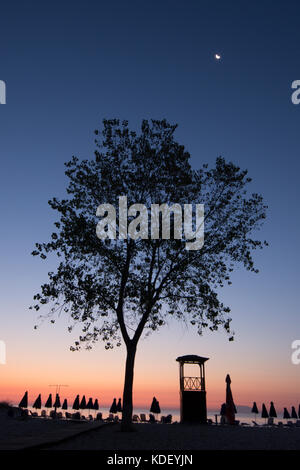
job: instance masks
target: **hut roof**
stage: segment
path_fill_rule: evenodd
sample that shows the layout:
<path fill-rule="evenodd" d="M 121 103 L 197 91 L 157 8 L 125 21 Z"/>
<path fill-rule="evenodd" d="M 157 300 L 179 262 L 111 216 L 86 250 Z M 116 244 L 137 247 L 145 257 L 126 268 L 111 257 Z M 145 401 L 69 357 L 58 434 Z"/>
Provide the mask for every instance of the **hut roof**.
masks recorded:
<path fill-rule="evenodd" d="M 187 355 L 183 356 L 177 357 L 176 361 L 183 363 L 195 363 L 202 364 L 208 360 L 210 358 L 203 357 L 196 355 Z"/>

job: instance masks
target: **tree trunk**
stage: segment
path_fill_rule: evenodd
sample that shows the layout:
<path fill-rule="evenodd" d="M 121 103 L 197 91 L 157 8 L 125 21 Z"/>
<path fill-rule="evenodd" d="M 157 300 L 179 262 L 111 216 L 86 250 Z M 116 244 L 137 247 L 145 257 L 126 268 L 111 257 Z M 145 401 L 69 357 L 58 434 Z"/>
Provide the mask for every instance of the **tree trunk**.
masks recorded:
<path fill-rule="evenodd" d="M 127 346 L 127 353 L 125 373 L 125 377 L 123 393 L 123 402 L 122 423 L 121 427 L 122 431 L 132 431 L 132 423 L 133 401 L 132 397 L 133 393 L 134 366 L 136 351 L 136 345 L 131 344 Z"/>

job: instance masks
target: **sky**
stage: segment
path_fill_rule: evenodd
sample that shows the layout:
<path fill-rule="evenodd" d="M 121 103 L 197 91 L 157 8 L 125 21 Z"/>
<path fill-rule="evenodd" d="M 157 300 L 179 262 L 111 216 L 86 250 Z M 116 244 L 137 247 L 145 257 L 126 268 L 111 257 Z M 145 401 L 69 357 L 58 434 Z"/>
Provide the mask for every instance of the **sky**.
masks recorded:
<path fill-rule="evenodd" d="M 199 168 L 204 162 L 213 165 L 219 155 L 247 170 L 252 178 L 251 190 L 262 193 L 269 208 L 266 224 L 258 236 L 269 241 L 269 247 L 255 254 L 259 275 L 239 268 L 234 272 L 232 286 L 221 289 L 220 296 L 231 309 L 236 340 L 230 343 L 225 333 L 206 333 L 201 337 L 187 324 L 172 321 L 158 332 L 140 342 L 137 353 L 134 389 L 135 406 L 150 406 L 153 395 L 157 396 L 162 408 L 179 406 L 179 374 L 176 356 L 195 353 L 210 358 L 206 365 L 206 382 L 208 407 L 218 407 L 225 399 L 225 375 L 230 372 L 235 403 L 245 405 L 274 401 L 279 409 L 300 403 L 300 365 L 291 364 L 291 342 L 300 338 L 298 289 L 299 281 L 299 142 L 300 106 L 291 103 L 292 82 L 300 78 L 300 6 L 298 1 L 182 1 L 175 0 L 129 1 L 41 1 L 8 1 L 1 5 L 0 26 L 0 79 L 6 82 L 6 105 L 0 105 L 0 205 L 1 215 L 0 238 L 0 340 L 6 344 L 6 364 L 0 364 L 0 397 L 17 403 L 26 389 L 32 402 L 40 392 L 45 400 L 52 384 L 66 384 L 63 394 L 71 399 L 78 393 L 99 398 L 100 405 L 110 404 L 114 396 L 122 396 L 125 351 L 123 347 L 106 352 L 101 341 L 91 351 L 71 352 L 69 348 L 76 336 L 67 332 L 68 318 L 61 317 L 54 326 L 44 321 L 36 331 L 37 315 L 28 309 L 34 295 L 57 263 L 54 258 L 46 262 L 30 256 L 35 243 L 48 240 L 56 217 L 46 202 L 54 196 L 63 197 L 67 183 L 63 164 L 73 156 L 92 159 L 95 148 L 93 130 L 101 127 L 103 118 L 127 119 L 135 129 L 144 118 L 163 119 L 178 124 L 176 139 L 190 151 L 193 168 Z M 222 56 L 220 62 L 213 59 L 216 52 Z"/>

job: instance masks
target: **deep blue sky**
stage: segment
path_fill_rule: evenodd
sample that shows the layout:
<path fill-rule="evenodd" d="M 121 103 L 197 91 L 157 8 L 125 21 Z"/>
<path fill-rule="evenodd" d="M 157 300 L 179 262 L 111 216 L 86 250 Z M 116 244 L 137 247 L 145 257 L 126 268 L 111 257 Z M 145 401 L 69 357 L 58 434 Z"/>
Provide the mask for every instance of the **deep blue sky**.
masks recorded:
<path fill-rule="evenodd" d="M 299 141 L 300 107 L 291 103 L 291 82 L 300 78 L 300 3 L 295 1 L 130 1 L 99 1 L 12 1 L 1 4 L 0 31 L 0 79 L 7 83 L 7 105 L 0 105 L 1 209 L 1 337 L 14 347 L 15 341 L 22 341 L 21 333 L 12 334 L 15 324 L 32 328 L 34 316 L 26 310 L 35 292 L 51 267 L 30 256 L 35 241 L 45 241 L 52 230 L 53 217 L 47 204 L 49 197 L 63 195 L 65 186 L 64 163 L 74 154 L 82 158 L 93 157 L 93 130 L 100 126 L 103 118 L 126 117 L 134 127 L 144 118 L 164 118 L 179 124 L 176 136 L 191 153 L 193 166 L 198 167 L 204 162 L 213 163 L 218 154 L 249 170 L 253 190 L 263 193 L 269 207 L 267 223 L 261 235 L 270 242 L 270 247 L 256 256 L 259 276 L 239 271 L 235 276 L 233 287 L 223 292 L 226 303 L 232 306 L 235 331 L 249 346 L 249 355 L 256 351 L 255 361 L 259 361 L 265 350 L 290 370 L 289 377 L 300 374 L 298 368 L 290 365 L 290 342 L 300 336 L 298 287 L 299 281 Z M 229 347 L 222 336 L 218 344 L 220 355 Z M 189 340 L 187 335 L 182 353 L 188 352 Z M 223 55 L 220 63 L 214 60 L 215 52 Z M 207 349 L 218 341 L 213 339 L 204 344 Z M 259 336 L 255 349 L 251 338 Z M 175 345 L 170 355 L 177 355 Z"/>

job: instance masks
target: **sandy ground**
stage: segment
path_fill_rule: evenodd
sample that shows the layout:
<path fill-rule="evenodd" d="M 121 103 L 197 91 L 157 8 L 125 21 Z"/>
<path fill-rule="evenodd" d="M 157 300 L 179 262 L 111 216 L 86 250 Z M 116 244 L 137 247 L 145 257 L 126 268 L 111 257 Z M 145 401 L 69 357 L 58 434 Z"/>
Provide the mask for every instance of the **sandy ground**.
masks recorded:
<path fill-rule="evenodd" d="M 104 424 L 84 422 L 73 422 L 62 420 L 56 420 L 36 418 L 32 418 L 25 420 L 7 417 L 5 413 L 0 413 L 0 450 L 18 450 L 35 446 L 46 450 L 139 450 L 237 450 L 300 450 L 300 427 L 246 427 L 184 425 L 178 424 L 138 424 L 134 425 L 135 432 L 124 433 L 120 431 L 120 424 Z M 63 438 L 66 441 L 60 442 Z"/>
<path fill-rule="evenodd" d="M 88 422 L 76 422 L 64 420 L 57 420 L 38 418 L 31 418 L 25 419 L 8 417 L 6 412 L 0 412 L 0 450 L 18 450 L 26 447 L 63 439 L 68 436 L 76 434 L 83 431 L 99 427 L 99 422 L 90 423 Z"/>
<path fill-rule="evenodd" d="M 120 432 L 120 425 L 115 425 L 97 430 L 51 448 L 57 450 L 181 450 L 224 450 L 228 449 L 257 450 L 300 450 L 300 428 L 293 428 L 263 427 L 265 428 L 218 426 L 198 426 L 158 424 L 135 424 L 136 432 L 126 433 Z"/>

